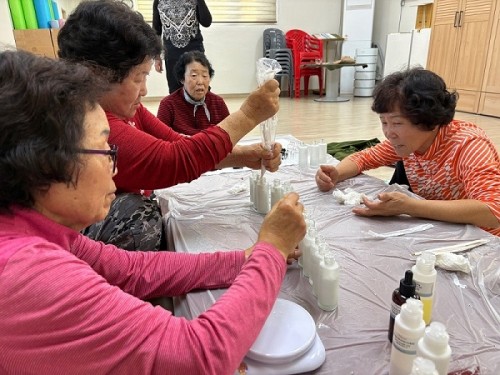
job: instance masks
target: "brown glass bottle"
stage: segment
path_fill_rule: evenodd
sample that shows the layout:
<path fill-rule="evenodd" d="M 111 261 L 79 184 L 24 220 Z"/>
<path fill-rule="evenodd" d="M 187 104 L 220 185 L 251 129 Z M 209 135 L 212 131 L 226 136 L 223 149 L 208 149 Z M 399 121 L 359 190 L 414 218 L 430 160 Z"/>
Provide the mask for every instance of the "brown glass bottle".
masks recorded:
<path fill-rule="evenodd" d="M 389 341 L 392 343 L 393 333 L 394 328 L 395 318 L 399 313 L 402 305 L 405 303 L 408 298 L 421 299 L 415 292 L 416 285 L 413 279 L 413 272 L 410 270 L 406 270 L 404 278 L 400 280 L 400 286 L 393 291 L 392 295 L 392 299 L 390 315 L 390 320 L 388 336 Z"/>

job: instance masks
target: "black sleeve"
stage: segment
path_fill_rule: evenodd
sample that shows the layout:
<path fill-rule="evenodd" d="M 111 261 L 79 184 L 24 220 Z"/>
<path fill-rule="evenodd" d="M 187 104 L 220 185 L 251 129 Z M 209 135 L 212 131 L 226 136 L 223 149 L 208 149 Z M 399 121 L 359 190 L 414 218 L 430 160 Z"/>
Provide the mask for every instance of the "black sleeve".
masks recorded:
<path fill-rule="evenodd" d="M 196 10 L 199 23 L 204 27 L 208 27 L 211 25 L 212 21 L 212 16 L 209 9 L 205 2 L 205 0 L 198 0 L 197 10 Z"/>
<path fill-rule="evenodd" d="M 152 20 L 154 30 L 156 31 L 157 35 L 161 36 L 162 32 L 162 26 L 160 17 L 158 9 L 158 1 L 160 0 L 154 0 L 153 3 L 153 22 Z"/>

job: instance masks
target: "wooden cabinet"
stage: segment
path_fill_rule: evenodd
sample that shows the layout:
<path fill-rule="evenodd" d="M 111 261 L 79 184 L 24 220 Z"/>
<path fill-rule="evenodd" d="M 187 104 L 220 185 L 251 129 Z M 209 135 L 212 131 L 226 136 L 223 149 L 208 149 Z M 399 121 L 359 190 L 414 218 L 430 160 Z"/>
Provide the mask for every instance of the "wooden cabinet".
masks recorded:
<path fill-rule="evenodd" d="M 433 24 L 432 28 L 427 68 L 436 72 L 445 80 L 449 88 L 457 90 L 460 95 L 457 110 L 478 113 L 479 105 L 487 62 L 488 50 L 497 0 L 435 0 L 434 5 Z"/>
<path fill-rule="evenodd" d="M 488 52 L 485 77 L 481 95 L 479 113 L 482 114 L 500 117 L 500 6 L 497 6 L 492 32 L 490 36 L 490 42 Z"/>

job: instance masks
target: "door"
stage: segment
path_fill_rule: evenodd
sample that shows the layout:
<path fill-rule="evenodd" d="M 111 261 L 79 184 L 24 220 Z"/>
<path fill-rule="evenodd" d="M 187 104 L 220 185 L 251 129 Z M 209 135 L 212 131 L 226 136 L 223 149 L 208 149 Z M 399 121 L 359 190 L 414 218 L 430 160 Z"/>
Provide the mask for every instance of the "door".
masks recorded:
<path fill-rule="evenodd" d="M 453 80 L 455 73 L 458 49 L 457 47 L 459 42 L 458 35 L 458 13 L 460 5 L 460 0 L 437 0 L 434 4 L 433 25 L 432 27 L 427 68 L 433 71 L 442 77 L 450 88 L 454 88 L 453 84 Z"/>

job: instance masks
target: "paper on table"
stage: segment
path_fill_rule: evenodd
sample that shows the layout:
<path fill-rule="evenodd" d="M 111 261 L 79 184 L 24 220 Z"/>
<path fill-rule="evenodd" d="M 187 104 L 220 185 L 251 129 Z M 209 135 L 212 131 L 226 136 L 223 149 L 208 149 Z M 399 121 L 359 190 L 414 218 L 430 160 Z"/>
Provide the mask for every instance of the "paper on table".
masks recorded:
<path fill-rule="evenodd" d="M 445 252 L 452 253 L 459 252 L 472 249 L 476 247 L 480 246 L 489 242 L 489 239 L 480 239 L 460 244 L 443 247 L 426 250 L 424 252 L 432 252 L 436 254 L 443 253 L 447 253 Z M 421 255 L 424 251 L 420 251 L 411 254 L 415 256 Z"/>
<path fill-rule="evenodd" d="M 431 228 L 434 226 L 431 224 L 423 224 L 410 228 L 391 232 L 381 233 L 377 233 L 371 230 L 368 231 L 369 234 L 375 237 L 382 238 L 393 237 L 400 236 L 406 234 L 418 232 L 426 230 Z"/>

